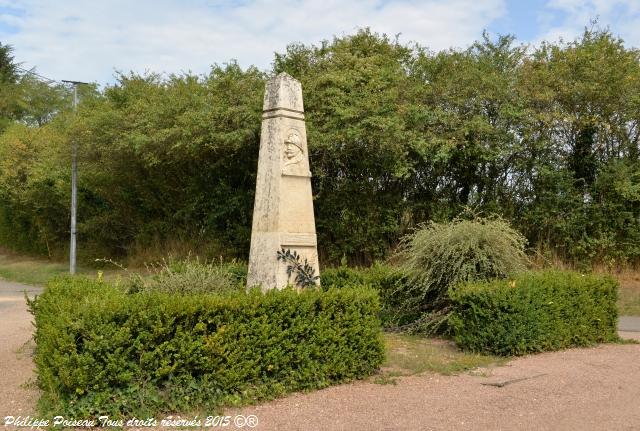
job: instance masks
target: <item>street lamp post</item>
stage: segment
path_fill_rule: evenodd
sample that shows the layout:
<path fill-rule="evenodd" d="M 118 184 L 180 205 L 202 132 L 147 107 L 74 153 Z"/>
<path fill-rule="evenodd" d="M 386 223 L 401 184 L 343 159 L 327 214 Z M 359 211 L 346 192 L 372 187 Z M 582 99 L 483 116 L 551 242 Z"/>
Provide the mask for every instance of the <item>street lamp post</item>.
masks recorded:
<path fill-rule="evenodd" d="M 77 141 L 74 137 L 72 140 L 72 149 L 71 154 L 72 158 L 71 163 L 71 216 L 70 229 L 71 233 L 70 242 L 70 274 L 76 274 L 77 230 L 77 152 L 78 148 Z M 63 80 L 62 82 L 68 83 L 74 85 L 74 90 L 73 105 L 74 113 L 77 113 L 78 99 L 78 85 L 88 84 L 84 82 Z"/>

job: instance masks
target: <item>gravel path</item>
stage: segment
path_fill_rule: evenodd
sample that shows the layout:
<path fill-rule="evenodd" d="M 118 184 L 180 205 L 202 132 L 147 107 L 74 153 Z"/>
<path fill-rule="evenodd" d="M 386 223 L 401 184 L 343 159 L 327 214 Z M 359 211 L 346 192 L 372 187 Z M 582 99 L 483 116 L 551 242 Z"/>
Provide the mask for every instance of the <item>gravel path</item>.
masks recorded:
<path fill-rule="evenodd" d="M 380 385 L 364 382 L 334 387 L 308 394 L 298 394 L 263 405 L 234 410 L 231 414 L 255 415 L 260 423 L 256 429 L 270 430 L 537 430 L 640 430 L 640 345 L 604 345 L 593 348 L 547 353 L 513 360 L 508 365 L 488 370 L 479 370 L 470 375 L 448 376 L 426 375 L 401 378 L 396 385 Z"/>
<path fill-rule="evenodd" d="M 31 339 L 32 326 L 31 317 L 27 310 L 24 295 L 26 289 L 31 297 L 42 289 L 0 280 L 0 413 L 0 418 L 10 415 L 14 416 L 32 414 L 37 398 L 37 392 L 34 386 L 32 355 L 33 343 Z"/>
<path fill-rule="evenodd" d="M 640 345 L 604 345 L 587 349 L 574 349 L 519 358 L 502 367 L 477 370 L 470 374 L 447 376 L 431 374 L 400 378 L 396 384 L 381 385 L 368 382 L 356 382 L 306 394 L 298 394 L 260 405 L 226 411 L 228 415 L 255 415 L 259 422 L 256 430 L 547 430 L 640 430 Z M 0 281 L 0 416 L 33 415 L 37 392 L 33 387 L 33 367 L 30 357 L 31 316 L 27 312 L 22 293 L 25 286 Z M 640 339 L 640 332 L 623 332 L 623 337 Z M 29 287 L 31 294 L 39 290 Z"/>

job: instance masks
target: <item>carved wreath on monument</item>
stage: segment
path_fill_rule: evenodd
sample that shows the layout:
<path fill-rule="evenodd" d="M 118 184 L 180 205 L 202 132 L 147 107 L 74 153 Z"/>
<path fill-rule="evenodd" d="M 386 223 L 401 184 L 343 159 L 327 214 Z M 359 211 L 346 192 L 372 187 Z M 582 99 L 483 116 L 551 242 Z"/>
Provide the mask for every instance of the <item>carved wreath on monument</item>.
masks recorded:
<path fill-rule="evenodd" d="M 303 261 L 302 258 L 295 250 L 293 252 L 289 249 L 282 248 L 281 250 L 277 252 L 277 259 L 287 265 L 287 276 L 289 280 L 295 272 L 295 285 L 304 288 L 313 287 L 317 287 L 317 283 L 321 277 L 315 274 L 315 270 L 305 257 Z"/>

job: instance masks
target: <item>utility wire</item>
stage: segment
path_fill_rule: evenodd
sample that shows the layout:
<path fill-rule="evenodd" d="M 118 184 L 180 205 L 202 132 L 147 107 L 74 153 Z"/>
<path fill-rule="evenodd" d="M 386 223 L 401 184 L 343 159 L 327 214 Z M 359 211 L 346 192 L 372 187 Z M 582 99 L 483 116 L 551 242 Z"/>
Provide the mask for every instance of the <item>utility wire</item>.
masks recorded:
<path fill-rule="evenodd" d="M 29 70 L 19 66 L 16 66 L 17 69 L 25 73 L 27 73 L 34 76 L 40 80 L 42 81 L 46 81 L 47 84 L 51 84 L 54 83 L 59 85 L 64 83 L 60 81 L 46 77 L 33 71 L 34 70 Z"/>

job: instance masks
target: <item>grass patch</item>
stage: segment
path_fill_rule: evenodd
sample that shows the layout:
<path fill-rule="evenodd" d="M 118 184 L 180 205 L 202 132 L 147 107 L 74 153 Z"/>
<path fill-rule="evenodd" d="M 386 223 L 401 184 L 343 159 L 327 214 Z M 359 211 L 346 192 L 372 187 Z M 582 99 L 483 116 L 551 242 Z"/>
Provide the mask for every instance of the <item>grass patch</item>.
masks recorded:
<path fill-rule="evenodd" d="M 639 341 L 635 339 L 625 338 L 621 338 L 613 343 L 617 344 L 621 344 L 623 345 L 630 344 L 640 344 L 640 341 Z"/>
<path fill-rule="evenodd" d="M 52 278 L 56 276 L 65 275 L 69 275 L 69 266 L 68 262 L 58 262 L 40 258 L 15 254 L 6 250 L 0 248 L 0 278 L 10 281 L 16 282 L 33 286 L 44 286 Z M 82 275 L 93 276 L 97 275 L 98 270 L 94 268 L 78 267 L 77 273 Z M 101 270 L 107 279 L 115 277 L 118 274 L 123 272 L 119 270 L 109 269 L 107 270 Z"/>
<path fill-rule="evenodd" d="M 59 275 L 68 274 L 69 270 L 68 265 L 29 258 L 20 258 L 11 256 L 4 254 L 0 254 L 0 277 L 7 280 L 35 286 L 44 286 L 50 278 Z"/>
<path fill-rule="evenodd" d="M 621 315 L 640 316 L 640 289 L 635 290 L 627 289 L 621 289 L 619 293 L 618 308 Z"/>
<path fill-rule="evenodd" d="M 382 375 L 377 377 L 373 382 L 383 384 L 394 383 L 393 377 L 412 375 L 428 372 L 432 372 L 447 375 L 451 375 L 469 371 L 477 368 L 504 364 L 508 359 L 489 355 L 466 353 L 459 350 L 452 341 L 439 339 L 431 339 L 412 335 L 389 333 L 385 333 L 384 338 L 386 350 L 386 358 L 382 368 Z"/>

